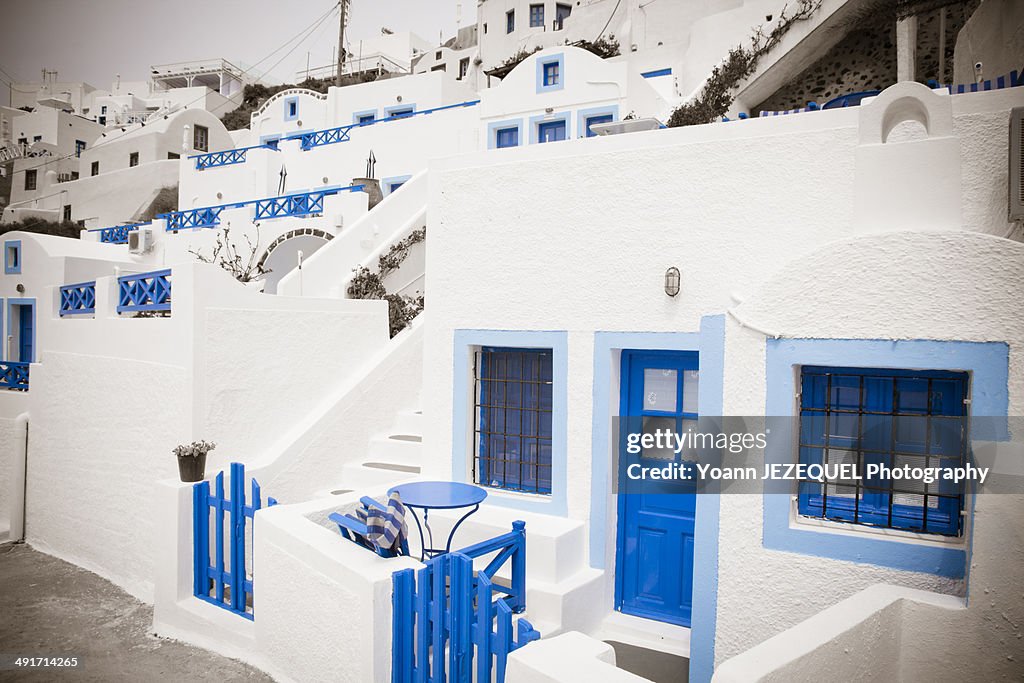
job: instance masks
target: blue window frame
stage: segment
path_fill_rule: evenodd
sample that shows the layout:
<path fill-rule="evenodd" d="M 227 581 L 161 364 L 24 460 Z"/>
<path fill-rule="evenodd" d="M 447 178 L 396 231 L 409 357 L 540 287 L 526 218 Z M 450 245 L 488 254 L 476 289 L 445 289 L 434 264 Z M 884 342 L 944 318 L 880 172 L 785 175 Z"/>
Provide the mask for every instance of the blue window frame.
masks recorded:
<path fill-rule="evenodd" d="M 496 130 L 496 141 L 495 146 L 498 148 L 502 148 L 515 147 L 519 145 L 519 131 L 518 127 L 509 127 Z"/>
<path fill-rule="evenodd" d="M 543 65 L 543 86 L 548 87 L 558 85 L 560 76 L 559 62 L 550 62 Z"/>
<path fill-rule="evenodd" d="M 848 476 L 830 476 L 826 469 L 824 481 L 803 481 L 799 484 L 798 507 L 799 515 L 855 524 L 951 536 L 961 535 L 961 514 L 965 492 L 962 485 L 940 479 L 929 485 L 918 479 L 897 478 L 868 472 L 870 464 L 894 469 L 913 468 L 950 468 L 962 466 L 966 458 L 968 375 L 962 372 L 804 366 L 801 371 L 799 461 L 806 465 L 849 465 Z"/>
<path fill-rule="evenodd" d="M 388 118 L 399 118 L 408 117 L 414 114 L 415 110 L 415 105 L 404 105 L 402 106 L 398 106 L 385 108 L 385 113 Z"/>
<path fill-rule="evenodd" d="M 586 118 L 585 123 L 586 137 L 593 137 L 598 135 L 590 129 L 592 125 L 612 122 L 615 117 L 611 114 L 604 114 L 602 115 L 592 116 Z"/>
<path fill-rule="evenodd" d="M 474 482 L 489 487 L 537 494 L 550 495 L 552 490 L 552 433 L 553 351 L 549 349 L 494 347 L 483 347 L 475 353 L 474 371 L 476 424 L 474 430 L 476 449 L 473 465 Z"/>
<path fill-rule="evenodd" d="M 544 27 L 544 4 L 530 4 L 529 9 L 530 14 L 529 17 L 531 27 Z"/>
<path fill-rule="evenodd" d="M 87 143 L 81 140 L 75 140 L 75 154 L 76 158 L 80 158 L 82 152 L 86 149 Z"/>
<path fill-rule="evenodd" d="M 539 123 L 538 126 L 538 142 L 543 143 L 561 141 L 565 140 L 567 136 L 567 127 L 565 119 L 561 120 Z"/>
<path fill-rule="evenodd" d="M 4 270 L 5 274 L 21 274 L 22 270 L 21 245 L 21 240 L 9 240 L 4 242 Z"/>
<path fill-rule="evenodd" d="M 285 98 L 284 105 L 284 121 L 290 121 L 298 119 L 298 97 Z"/>
<path fill-rule="evenodd" d="M 366 124 L 373 123 L 376 119 L 375 114 L 368 114 L 364 115 L 358 116 L 357 121 L 358 124 Z"/>
<path fill-rule="evenodd" d="M 515 10 L 509 10 L 506 14 L 506 34 L 512 33 L 515 29 Z"/>

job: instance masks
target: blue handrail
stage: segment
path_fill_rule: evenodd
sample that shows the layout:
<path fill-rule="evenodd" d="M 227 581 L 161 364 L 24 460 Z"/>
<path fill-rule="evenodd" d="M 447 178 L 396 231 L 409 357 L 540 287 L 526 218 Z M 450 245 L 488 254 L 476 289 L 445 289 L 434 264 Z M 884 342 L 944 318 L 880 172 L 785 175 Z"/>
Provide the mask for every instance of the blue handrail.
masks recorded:
<path fill-rule="evenodd" d="M 246 162 L 246 154 L 249 149 L 271 149 L 277 152 L 277 147 L 269 144 L 262 144 L 228 150 L 192 155 L 187 158 L 195 160 L 196 171 L 205 169 L 242 163 Z"/>
<path fill-rule="evenodd" d="M 282 138 L 282 140 L 301 140 L 301 150 L 307 150 L 320 146 L 342 142 L 349 140 L 349 134 L 352 129 L 364 127 L 387 122 L 412 118 L 416 116 L 428 115 L 439 111 L 474 106 L 480 103 L 479 99 L 417 111 L 402 113 L 387 117 L 382 119 L 351 124 L 344 126 L 298 134 Z"/>
<path fill-rule="evenodd" d="M 220 222 L 220 215 L 225 209 L 242 208 L 251 205 L 256 206 L 254 220 L 296 216 L 322 215 L 325 197 L 335 195 L 345 191 L 354 192 L 362 191 L 366 186 L 359 184 L 342 187 L 328 188 L 279 196 L 211 206 L 161 214 L 156 217 L 167 219 L 167 231 L 186 229 L 216 227 Z"/>
<path fill-rule="evenodd" d="M 150 225 L 151 221 L 145 222 L 133 223 L 103 228 L 96 228 L 88 230 L 88 232 L 100 232 L 100 243 L 125 244 L 128 242 L 128 233 L 132 231 L 136 230 L 140 227 Z"/>
<path fill-rule="evenodd" d="M 80 283 L 64 285 L 60 287 L 60 308 L 59 313 L 61 317 L 74 315 L 95 314 L 95 295 L 96 281 Z"/>
<path fill-rule="evenodd" d="M 29 362 L 0 361 L 0 389 L 23 391 L 27 391 L 29 387 Z"/>
<path fill-rule="evenodd" d="M 119 290 L 119 296 L 117 308 L 117 313 L 139 311 L 171 311 L 171 269 L 156 271 L 122 276 L 118 278 Z"/>

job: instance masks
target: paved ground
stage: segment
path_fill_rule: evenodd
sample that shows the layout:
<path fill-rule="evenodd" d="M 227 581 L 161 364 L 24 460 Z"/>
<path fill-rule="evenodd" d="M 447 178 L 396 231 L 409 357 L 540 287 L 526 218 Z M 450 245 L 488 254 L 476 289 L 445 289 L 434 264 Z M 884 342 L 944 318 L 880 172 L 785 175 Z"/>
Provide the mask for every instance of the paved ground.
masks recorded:
<path fill-rule="evenodd" d="M 78 656 L 83 665 L 77 670 L 40 669 L 30 672 L 0 668 L 0 681 L 70 681 L 137 682 L 158 681 L 169 683 L 180 681 L 272 681 L 268 676 L 249 666 L 176 641 L 156 638 L 151 633 L 152 607 L 142 603 L 99 576 L 20 544 L 0 544 L 0 656 L 5 660 L 11 655 Z"/>
<path fill-rule="evenodd" d="M 647 679 L 656 683 L 688 683 L 689 659 L 682 657 L 610 640 L 607 643 L 613 646 L 616 656 L 616 666 Z"/>

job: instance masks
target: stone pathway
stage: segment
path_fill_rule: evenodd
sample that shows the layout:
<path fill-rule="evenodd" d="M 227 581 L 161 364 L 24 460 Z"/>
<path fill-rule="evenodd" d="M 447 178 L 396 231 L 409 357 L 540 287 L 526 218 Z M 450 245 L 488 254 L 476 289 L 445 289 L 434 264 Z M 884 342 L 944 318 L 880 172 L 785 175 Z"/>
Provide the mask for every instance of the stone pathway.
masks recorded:
<path fill-rule="evenodd" d="M 2 544 L 0 548 L 0 654 L 6 662 L 10 655 L 78 656 L 81 666 L 77 669 L 51 669 L 17 670 L 0 667 L 0 681 L 101 681 L 106 682 L 129 681 L 273 681 L 270 677 L 248 665 L 177 641 L 157 638 L 151 633 L 153 609 L 97 575 L 21 544 Z"/>

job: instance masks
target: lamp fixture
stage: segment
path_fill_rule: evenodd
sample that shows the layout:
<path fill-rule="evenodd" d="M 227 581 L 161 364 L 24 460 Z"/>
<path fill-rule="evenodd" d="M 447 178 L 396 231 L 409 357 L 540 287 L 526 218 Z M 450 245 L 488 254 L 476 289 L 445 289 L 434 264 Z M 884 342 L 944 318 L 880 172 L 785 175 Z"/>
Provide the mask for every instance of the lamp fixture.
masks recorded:
<path fill-rule="evenodd" d="M 664 284 L 664 289 L 666 294 L 671 297 L 674 297 L 678 295 L 680 291 L 681 274 L 678 268 L 674 266 L 667 269 L 665 273 Z"/>

